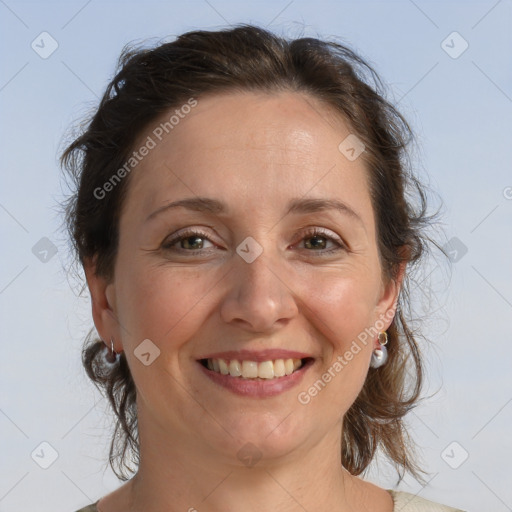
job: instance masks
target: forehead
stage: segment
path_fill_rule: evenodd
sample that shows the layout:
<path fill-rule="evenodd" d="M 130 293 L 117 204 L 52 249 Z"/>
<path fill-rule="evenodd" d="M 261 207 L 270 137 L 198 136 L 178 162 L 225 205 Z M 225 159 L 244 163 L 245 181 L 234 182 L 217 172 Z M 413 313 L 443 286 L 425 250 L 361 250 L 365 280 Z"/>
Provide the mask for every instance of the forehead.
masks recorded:
<path fill-rule="evenodd" d="M 351 132 L 347 123 L 328 106 L 308 95 L 291 92 L 267 93 L 253 92 L 214 94 L 197 99 L 197 105 L 168 123 L 175 109 L 162 115 L 141 135 L 137 148 L 151 137 L 155 145 L 132 173 L 126 203 L 136 196 L 136 207 L 147 213 L 164 203 L 188 195 L 206 196 L 211 195 L 250 200 L 268 198 L 270 204 L 279 204 L 285 201 L 285 196 L 333 197 L 342 195 L 344 199 L 362 202 L 369 206 L 366 170 L 362 158 L 350 162 L 337 148 Z"/>
<path fill-rule="evenodd" d="M 287 154 L 289 158 L 298 152 L 301 157 L 314 158 L 319 150 L 323 151 L 329 146 L 336 149 L 340 141 L 351 132 L 343 119 L 330 108 L 315 98 L 304 94 L 283 91 L 271 93 L 257 92 L 243 92 L 209 95 L 199 98 L 195 107 L 179 121 L 169 134 L 164 134 L 163 138 L 174 138 L 173 151 L 177 158 L 186 153 L 187 158 L 193 157 L 197 150 L 216 151 L 220 149 L 234 153 L 242 153 L 246 151 Z M 169 119 L 169 114 L 164 114 L 155 124 Z"/>

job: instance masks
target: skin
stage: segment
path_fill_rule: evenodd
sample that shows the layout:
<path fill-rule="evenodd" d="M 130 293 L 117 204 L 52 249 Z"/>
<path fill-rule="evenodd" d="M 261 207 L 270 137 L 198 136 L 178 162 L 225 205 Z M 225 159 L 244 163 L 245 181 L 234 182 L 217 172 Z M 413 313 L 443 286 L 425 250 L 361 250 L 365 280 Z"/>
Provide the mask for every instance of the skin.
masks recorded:
<path fill-rule="evenodd" d="M 93 261 L 85 265 L 96 327 L 103 340 L 114 338 L 117 353 L 124 350 L 137 388 L 141 461 L 137 475 L 98 503 L 101 512 L 152 511 L 280 511 L 324 510 L 390 512 L 394 507 L 390 493 L 343 470 L 340 462 L 342 419 L 364 384 L 376 340 L 372 340 L 305 406 L 296 398 L 323 375 L 364 329 L 386 316 L 384 331 L 391 323 L 402 279 L 384 280 L 377 250 L 376 229 L 363 157 L 350 162 L 337 148 L 350 132 L 349 126 L 315 98 L 294 92 L 266 93 L 246 92 L 200 97 L 197 106 L 154 148 L 132 172 L 120 220 L 120 237 L 113 278 L 107 280 L 95 274 Z M 217 385 L 201 372 L 196 359 L 210 352 L 244 349 L 282 348 L 310 353 L 316 360 L 297 387 L 269 398 L 241 397 Z M 361 220 L 334 210 L 285 215 L 285 206 L 291 198 L 335 198 L 349 205 Z M 168 210 L 147 221 L 147 216 L 168 202 L 195 196 L 215 198 L 228 204 L 227 214 L 195 212 L 181 208 Z M 262 246 L 263 253 L 250 265 L 237 254 L 236 247 L 249 235 Z M 149 339 L 160 349 L 160 356 L 145 367 L 133 352 L 144 339 Z M 204 232 L 208 236 L 177 243 L 165 250 L 161 245 L 179 230 L 190 227 Z M 249 468 L 236 455 L 247 442 L 256 446 L 262 458 Z M 337 243 L 305 233 L 313 226 L 345 244 L 338 251 L 324 254 Z M 141 144 L 159 123 L 169 118 L 167 113 L 140 137 Z M 203 248 L 205 254 L 191 255 L 192 250 Z"/>

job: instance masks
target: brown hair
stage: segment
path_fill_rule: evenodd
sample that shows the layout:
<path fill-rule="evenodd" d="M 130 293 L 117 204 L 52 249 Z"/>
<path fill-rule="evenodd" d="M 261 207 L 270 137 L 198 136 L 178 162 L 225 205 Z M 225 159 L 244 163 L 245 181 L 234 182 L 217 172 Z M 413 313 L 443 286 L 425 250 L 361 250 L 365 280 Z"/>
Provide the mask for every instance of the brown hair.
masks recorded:
<path fill-rule="evenodd" d="M 94 115 L 81 135 L 70 144 L 60 160 L 74 181 L 75 190 L 65 205 L 67 226 L 80 264 L 96 258 L 96 273 L 107 278 L 112 278 L 118 243 L 118 225 L 122 203 L 130 180 L 128 175 L 99 200 L 95 193 L 130 157 L 135 143 L 151 122 L 162 114 L 204 94 L 234 91 L 302 91 L 322 101 L 343 118 L 367 148 L 363 154 L 369 174 L 370 190 L 377 228 L 379 253 L 385 279 L 396 278 L 399 264 L 405 261 L 408 265 L 398 302 L 398 310 L 388 331 L 389 362 L 380 368 L 370 370 L 362 390 L 344 417 L 342 447 L 342 464 L 353 475 L 361 474 L 372 461 L 379 446 L 395 465 L 401 479 L 406 470 L 417 477 L 421 474 L 402 419 L 418 401 L 422 382 L 422 363 L 415 333 L 406 325 L 411 315 L 408 276 L 411 266 L 421 259 L 429 242 L 435 243 L 423 232 L 435 216 L 427 216 L 425 186 L 411 173 L 406 147 L 412 139 L 412 131 L 403 117 L 384 97 L 384 88 L 375 71 L 350 49 L 338 43 L 309 38 L 286 40 L 258 27 L 241 25 L 229 30 L 187 32 L 174 41 L 151 48 L 124 49 L 120 57 L 116 74 L 109 84 Z M 122 480 L 129 479 L 124 470 L 135 472 L 127 463 L 129 448 L 132 462 L 139 463 L 136 399 L 136 390 L 124 353 L 113 369 L 102 363 L 104 346 L 90 331 L 83 349 L 83 363 L 89 377 L 106 393 L 117 418 L 109 456 L 111 467 Z M 416 205 L 406 195 L 416 193 Z"/>

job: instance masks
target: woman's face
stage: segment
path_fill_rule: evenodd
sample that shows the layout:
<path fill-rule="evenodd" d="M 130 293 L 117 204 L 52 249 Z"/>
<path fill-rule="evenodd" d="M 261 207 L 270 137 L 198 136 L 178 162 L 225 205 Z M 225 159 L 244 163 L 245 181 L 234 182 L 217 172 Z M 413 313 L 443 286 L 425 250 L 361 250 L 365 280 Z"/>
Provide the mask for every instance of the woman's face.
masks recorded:
<path fill-rule="evenodd" d="M 179 446 L 243 465 L 239 450 L 250 442 L 264 459 L 307 450 L 330 434 L 339 438 L 342 418 L 362 388 L 375 344 L 373 336 L 364 344 L 360 335 L 395 307 L 398 289 L 394 282 L 383 283 L 376 242 L 376 229 L 364 161 L 337 147 L 351 133 L 345 124 L 315 99 L 294 92 L 269 93 L 234 93 L 199 98 L 195 107 L 158 140 L 154 131 L 172 115 L 167 113 L 144 133 L 135 149 L 153 140 L 155 144 L 133 169 L 120 220 L 120 235 L 114 278 L 102 288 L 109 305 L 101 310 L 101 299 L 94 307 L 95 322 L 104 340 L 114 336 L 117 350 L 124 349 L 138 392 L 139 427 Z M 202 365 L 204 359 L 238 359 L 247 378 L 223 374 Z M 287 362 L 268 363 L 263 361 L 307 358 L 305 366 L 288 376 L 254 379 L 254 371 L 266 376 L 291 371 Z M 88 274 L 94 299 L 103 281 Z M 393 320 L 389 315 L 380 330 L 385 330 Z M 189 205 L 171 206 L 181 200 L 189 200 Z M 236 362 L 229 369 L 237 372 Z"/>

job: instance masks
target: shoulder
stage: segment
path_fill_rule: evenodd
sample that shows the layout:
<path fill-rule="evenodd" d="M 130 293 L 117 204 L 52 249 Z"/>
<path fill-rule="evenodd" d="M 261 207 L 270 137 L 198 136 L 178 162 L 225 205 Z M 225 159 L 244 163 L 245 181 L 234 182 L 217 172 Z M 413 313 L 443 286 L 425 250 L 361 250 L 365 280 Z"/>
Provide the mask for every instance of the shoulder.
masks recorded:
<path fill-rule="evenodd" d="M 99 502 L 95 502 L 95 503 L 89 505 L 76 511 L 77 512 L 98 512 L 97 509 L 96 504 Z"/>
<path fill-rule="evenodd" d="M 393 497 L 394 503 L 394 511 L 397 512 L 464 512 L 462 510 L 439 504 L 405 492 L 393 491 L 389 491 Z"/>

